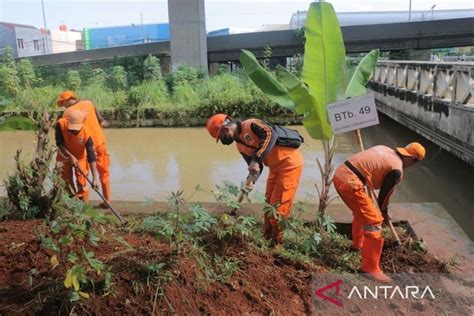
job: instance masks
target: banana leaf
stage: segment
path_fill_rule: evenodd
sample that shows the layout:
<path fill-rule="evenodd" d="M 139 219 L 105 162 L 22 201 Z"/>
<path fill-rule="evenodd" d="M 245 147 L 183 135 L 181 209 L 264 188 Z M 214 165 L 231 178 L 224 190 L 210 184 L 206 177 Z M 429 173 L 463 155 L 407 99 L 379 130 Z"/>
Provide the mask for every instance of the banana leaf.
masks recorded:
<path fill-rule="evenodd" d="M 374 49 L 367 54 L 359 63 L 352 75 L 351 79 L 346 89 L 345 93 L 347 97 L 351 97 L 360 96 L 366 93 L 366 86 L 369 80 L 370 76 L 374 70 L 379 56 L 379 49 Z"/>
<path fill-rule="evenodd" d="M 273 77 L 273 75 L 263 68 L 252 53 L 246 50 L 242 50 L 239 58 L 242 65 L 246 73 L 262 92 L 274 102 L 284 107 L 293 111 L 295 106 L 293 102 L 288 95 L 288 91 Z"/>
<path fill-rule="evenodd" d="M 295 112 L 300 115 L 304 115 L 303 124 L 311 137 L 315 139 L 329 139 L 332 135 L 332 129 L 328 122 L 326 108 L 317 106 L 316 98 L 311 94 L 307 86 L 299 79 L 282 66 L 278 65 L 276 70 L 276 74 L 279 81 L 288 90 L 288 95 L 295 104 Z"/>
<path fill-rule="evenodd" d="M 341 30 L 334 9 L 330 3 L 322 2 L 317 3 L 313 2 L 310 6 L 307 16 L 305 28 L 305 47 L 304 62 L 302 74 L 303 81 L 308 85 L 312 95 L 314 95 L 317 101 L 317 106 L 325 108 L 329 104 L 344 98 L 344 94 L 347 84 L 347 69 L 345 57 L 345 49 Z"/>

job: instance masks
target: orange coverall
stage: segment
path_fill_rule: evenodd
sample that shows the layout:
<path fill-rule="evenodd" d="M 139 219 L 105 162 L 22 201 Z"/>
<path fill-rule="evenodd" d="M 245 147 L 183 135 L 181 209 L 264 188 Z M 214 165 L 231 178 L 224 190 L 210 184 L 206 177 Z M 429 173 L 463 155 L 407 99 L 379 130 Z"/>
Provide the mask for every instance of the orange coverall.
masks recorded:
<path fill-rule="evenodd" d="M 87 112 L 84 124 L 92 134 L 92 137 L 96 154 L 96 162 L 101 184 L 103 195 L 107 201 L 111 201 L 110 172 L 110 158 L 106 146 L 105 138 L 96 113 L 96 109 L 92 102 L 88 101 L 78 101 L 77 103 L 67 108 L 63 113 L 63 117 L 67 116 L 68 112 L 76 110 L 81 110 Z"/>
<path fill-rule="evenodd" d="M 276 212 L 284 218 L 288 218 L 290 214 L 293 201 L 295 197 L 302 171 L 303 165 L 303 157 L 298 149 L 275 145 L 276 140 L 276 136 L 271 127 L 256 119 L 249 119 L 238 123 L 240 131 L 237 143 L 237 148 L 249 164 L 251 160 L 255 160 L 269 168 L 269 175 L 267 181 L 265 197 L 268 203 L 272 205 L 278 205 Z M 264 214 L 264 223 L 265 237 L 273 239 L 276 243 L 281 243 L 283 239 L 283 232 L 279 226 L 279 220 L 269 214 Z"/>
<path fill-rule="evenodd" d="M 353 156 L 349 159 L 350 164 L 358 170 L 366 183 L 364 184 L 354 172 L 345 164 L 341 164 L 336 170 L 333 179 L 335 188 L 343 201 L 350 208 L 353 213 L 352 232 L 352 248 L 357 249 L 362 249 L 362 270 L 365 272 L 380 272 L 379 261 L 383 243 L 383 238 L 381 238 L 381 226 L 384 219 L 377 207 L 366 191 L 365 185 L 374 190 L 380 189 L 387 174 L 394 170 L 403 171 L 403 164 L 401 159 L 397 154 L 394 149 L 384 146 L 375 146 L 359 153 Z M 388 205 L 388 199 L 393 191 L 393 187 L 383 203 Z M 373 245 L 373 247 L 365 247 L 368 249 L 364 254 L 364 243 Z"/>
<path fill-rule="evenodd" d="M 64 141 L 64 145 L 69 152 L 78 160 L 78 166 L 88 175 L 88 160 L 90 162 L 95 161 L 95 156 L 93 152 L 89 154 L 86 150 L 87 143 L 92 142 L 92 148 L 93 144 L 92 135 L 86 127 L 84 126 L 78 134 L 76 135 L 68 130 L 68 120 L 65 118 L 60 118 L 57 123 L 56 129 L 59 129 Z M 63 163 L 61 174 L 62 177 L 65 181 L 69 191 L 73 194 L 75 193 L 78 198 L 86 202 L 89 200 L 89 191 L 86 178 L 79 171 L 74 168 L 71 160 L 67 157 L 63 156 L 64 154 L 59 151 L 58 152 L 57 160 Z M 77 191 L 74 189 L 73 172 L 73 168 L 76 176 Z M 58 137 L 56 137 L 56 141 L 58 142 Z"/>

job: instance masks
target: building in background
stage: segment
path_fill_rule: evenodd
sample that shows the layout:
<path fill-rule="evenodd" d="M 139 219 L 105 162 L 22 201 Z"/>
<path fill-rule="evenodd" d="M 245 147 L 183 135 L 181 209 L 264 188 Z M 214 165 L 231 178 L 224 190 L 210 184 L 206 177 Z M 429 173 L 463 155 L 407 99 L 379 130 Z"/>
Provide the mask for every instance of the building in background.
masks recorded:
<path fill-rule="evenodd" d="M 409 22 L 408 17 L 408 11 L 388 11 L 384 12 L 336 12 L 340 26 L 359 25 L 383 24 L 390 23 L 396 23 Z M 474 16 L 474 9 L 465 9 L 461 10 L 436 10 L 416 11 L 412 11 L 410 21 L 414 22 L 419 21 L 424 21 L 450 19 L 467 18 Z M 305 26 L 305 24 L 307 11 L 298 11 L 292 14 L 289 24 L 290 29 L 297 29 Z"/>
<path fill-rule="evenodd" d="M 230 28 L 223 28 L 225 29 L 212 30 L 214 31 L 207 32 L 207 36 L 209 37 L 214 36 L 228 35 L 232 33 L 230 33 Z"/>
<path fill-rule="evenodd" d="M 82 37 L 82 31 L 68 30 L 66 25 L 60 25 L 58 29 L 53 29 L 49 30 L 52 50 L 51 54 L 52 53 L 58 53 L 69 52 L 79 50 L 83 50 Z"/>
<path fill-rule="evenodd" d="M 289 28 L 289 24 L 265 24 L 260 27 L 260 28 L 255 31 L 258 32 L 262 32 L 277 31 L 288 30 Z"/>
<path fill-rule="evenodd" d="M 155 42 L 166 41 L 170 39 L 169 24 L 165 23 L 161 24 L 133 24 L 126 26 L 118 26 L 94 28 L 88 28 L 84 29 L 83 39 L 84 41 L 84 46 L 85 50 L 129 45 Z"/>
<path fill-rule="evenodd" d="M 7 46 L 13 47 L 14 57 L 26 57 L 40 55 L 47 53 L 52 53 L 52 50 L 48 32 L 42 29 L 39 29 L 33 26 L 4 22 L 0 22 L 0 50 Z"/>

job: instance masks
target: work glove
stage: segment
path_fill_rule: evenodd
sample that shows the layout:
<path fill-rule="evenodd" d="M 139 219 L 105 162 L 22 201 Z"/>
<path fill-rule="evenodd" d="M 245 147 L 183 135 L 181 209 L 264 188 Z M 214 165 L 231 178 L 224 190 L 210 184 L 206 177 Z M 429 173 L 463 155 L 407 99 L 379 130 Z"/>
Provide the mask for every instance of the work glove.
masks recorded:
<path fill-rule="evenodd" d="M 254 186 L 248 186 L 246 182 L 248 181 L 243 181 L 241 184 L 241 191 L 247 194 L 248 194 L 252 191 L 253 187 Z"/>
<path fill-rule="evenodd" d="M 252 160 L 249 165 L 248 168 L 249 173 L 252 174 L 258 175 L 260 172 L 260 165 L 258 161 Z"/>

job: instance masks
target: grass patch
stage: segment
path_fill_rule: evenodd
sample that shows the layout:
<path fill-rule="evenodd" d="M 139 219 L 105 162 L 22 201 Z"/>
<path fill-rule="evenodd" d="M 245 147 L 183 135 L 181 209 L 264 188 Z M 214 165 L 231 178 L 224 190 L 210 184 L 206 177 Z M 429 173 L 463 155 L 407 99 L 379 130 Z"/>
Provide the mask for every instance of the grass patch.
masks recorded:
<path fill-rule="evenodd" d="M 10 117 L 6 118 L 4 122 L 0 124 L 0 131 L 14 131 L 18 130 L 31 131 L 36 131 L 37 129 L 35 125 L 29 118 L 21 116 L 12 116 L 14 117 Z"/>

